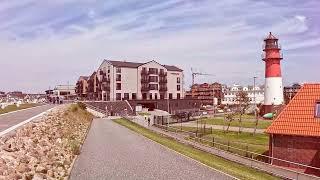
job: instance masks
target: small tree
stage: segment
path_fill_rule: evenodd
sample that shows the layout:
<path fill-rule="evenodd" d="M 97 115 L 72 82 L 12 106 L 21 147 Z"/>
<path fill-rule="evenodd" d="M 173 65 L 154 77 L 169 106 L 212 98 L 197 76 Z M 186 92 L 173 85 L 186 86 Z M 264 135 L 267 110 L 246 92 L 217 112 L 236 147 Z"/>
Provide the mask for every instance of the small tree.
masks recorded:
<path fill-rule="evenodd" d="M 260 110 L 259 106 L 260 108 L 260 105 L 256 107 L 255 108 L 254 112 L 255 110 L 255 125 L 253 135 L 255 135 L 257 128 L 259 120 L 258 115 L 259 117 Z"/>
<path fill-rule="evenodd" d="M 229 127 L 230 127 L 232 121 L 233 121 L 236 114 L 236 112 L 234 112 L 226 114 L 224 118 L 225 118 L 225 122 L 226 120 L 228 124 L 227 125 L 226 133 L 227 132 L 229 131 Z"/>
<path fill-rule="evenodd" d="M 238 109 L 239 117 L 239 133 L 241 133 L 242 125 L 242 117 L 244 113 L 245 115 L 245 113 L 248 108 L 250 104 L 250 99 L 249 101 L 248 94 L 244 91 L 239 91 L 236 96 L 236 102 L 238 106 L 237 111 Z"/>

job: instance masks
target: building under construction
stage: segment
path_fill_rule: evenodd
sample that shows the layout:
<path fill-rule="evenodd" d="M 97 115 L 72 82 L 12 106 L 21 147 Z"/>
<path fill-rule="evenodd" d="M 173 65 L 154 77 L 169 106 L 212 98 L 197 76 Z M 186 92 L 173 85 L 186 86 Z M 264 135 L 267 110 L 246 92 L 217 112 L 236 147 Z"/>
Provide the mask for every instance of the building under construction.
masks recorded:
<path fill-rule="evenodd" d="M 201 84 L 195 84 L 191 86 L 191 90 L 187 92 L 186 93 L 186 98 L 199 99 L 201 100 L 203 105 L 213 105 L 214 102 L 216 106 L 217 105 L 220 105 L 223 98 L 222 85 L 219 83 L 216 82 L 212 84 L 205 83 Z"/>

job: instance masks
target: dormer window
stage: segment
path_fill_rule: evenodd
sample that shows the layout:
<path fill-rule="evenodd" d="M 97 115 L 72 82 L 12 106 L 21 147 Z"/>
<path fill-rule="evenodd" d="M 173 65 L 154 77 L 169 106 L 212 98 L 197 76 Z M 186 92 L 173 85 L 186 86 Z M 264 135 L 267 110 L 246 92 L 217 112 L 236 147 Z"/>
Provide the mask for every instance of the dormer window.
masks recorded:
<path fill-rule="evenodd" d="M 315 117 L 316 117 L 320 118 L 320 101 L 317 101 L 315 105 Z"/>

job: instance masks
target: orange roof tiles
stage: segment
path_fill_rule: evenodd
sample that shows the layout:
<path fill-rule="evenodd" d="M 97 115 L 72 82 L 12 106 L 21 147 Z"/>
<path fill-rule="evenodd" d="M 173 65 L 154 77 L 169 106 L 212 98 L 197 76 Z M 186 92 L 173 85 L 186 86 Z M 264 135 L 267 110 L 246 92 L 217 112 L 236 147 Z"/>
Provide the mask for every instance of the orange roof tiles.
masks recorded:
<path fill-rule="evenodd" d="M 315 105 L 317 101 L 320 101 L 320 84 L 304 84 L 302 88 L 298 92 L 296 95 L 267 129 L 266 132 L 271 134 L 295 135 L 300 136 L 316 136 L 320 137 L 320 118 L 315 117 Z"/>

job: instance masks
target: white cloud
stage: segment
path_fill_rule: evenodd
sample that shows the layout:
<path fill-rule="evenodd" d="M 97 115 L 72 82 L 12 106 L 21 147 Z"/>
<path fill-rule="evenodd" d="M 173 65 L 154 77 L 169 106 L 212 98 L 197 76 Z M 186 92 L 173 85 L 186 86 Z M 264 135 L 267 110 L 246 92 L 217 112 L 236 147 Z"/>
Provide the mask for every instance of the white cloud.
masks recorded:
<path fill-rule="evenodd" d="M 319 38 L 309 37 L 303 41 L 295 37 L 301 33 L 308 34 L 310 29 L 308 16 L 303 13 L 297 14 L 296 9 L 292 11 L 286 7 L 275 7 L 267 3 L 254 3 L 247 0 L 237 1 L 222 1 L 217 3 L 209 0 L 198 2 L 171 0 L 140 9 L 123 9 L 123 12 L 112 13 L 106 16 L 101 15 L 104 10 L 109 13 L 110 9 L 102 10 L 93 6 L 85 6 L 83 13 L 91 18 L 89 27 L 86 23 L 71 22 L 57 30 L 52 27 L 79 15 L 79 11 L 67 16 L 58 16 L 51 21 L 34 25 L 30 27 L 24 27 L 23 31 L 33 31 L 37 36 L 31 39 L 25 39 L 12 31 L 5 31 L 17 40 L 8 40 L 8 35 L 1 34 L 0 47 L 2 54 L 1 67 L 5 67 L 0 73 L 2 77 L 15 71 L 14 75 L 7 78 L 0 78 L 0 84 L 8 84 L 7 90 L 21 89 L 26 90 L 43 90 L 49 86 L 75 81 L 79 75 L 89 75 L 99 64 L 103 58 L 114 59 L 122 59 L 140 61 L 155 59 L 164 64 L 172 64 L 182 67 L 185 71 L 188 85 L 191 80 L 190 67 L 198 68 L 205 72 L 217 75 L 198 80 L 221 81 L 225 83 L 251 83 L 253 75 L 259 75 L 262 83 L 264 65 L 260 58 L 262 51 L 262 39 L 270 30 L 280 36 L 280 42 L 287 42 L 284 50 L 297 49 L 307 47 L 318 46 Z M 31 14 L 27 17 L 21 17 L 6 25 L 6 27 L 24 22 L 28 19 L 36 18 L 40 14 Z M 291 72 L 287 76 L 306 79 L 310 78 L 308 73 L 298 76 Z M 106 6 L 112 9 L 120 5 L 113 1 L 107 1 Z M 291 59 L 282 63 L 289 64 L 296 61 Z M 308 63 L 304 63 L 301 68 L 309 68 Z M 127 30 L 118 28 L 122 26 L 128 26 Z M 70 0 L 70 5 L 77 2 Z M 317 52 L 310 52 L 313 56 Z M 56 5 L 61 5 L 60 0 Z M 0 28 L 5 24 L 0 23 Z M 121 1 L 124 5 L 127 1 Z M 90 2 L 80 1 L 84 3 Z"/>

